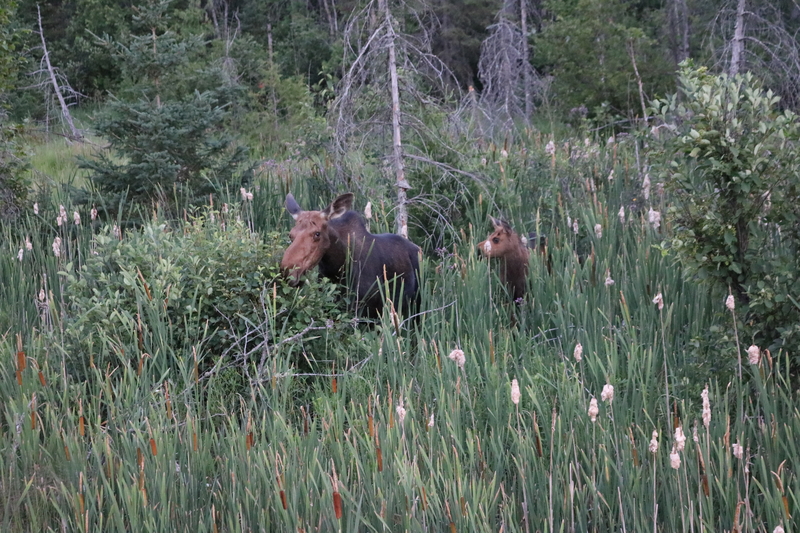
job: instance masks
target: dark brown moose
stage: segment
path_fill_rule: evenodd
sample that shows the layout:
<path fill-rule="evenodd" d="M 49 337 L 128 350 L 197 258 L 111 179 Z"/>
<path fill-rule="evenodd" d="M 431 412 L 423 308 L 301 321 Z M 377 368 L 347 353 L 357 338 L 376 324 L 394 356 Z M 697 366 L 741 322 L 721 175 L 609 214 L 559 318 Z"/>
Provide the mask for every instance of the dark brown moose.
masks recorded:
<path fill-rule="evenodd" d="M 295 225 L 290 232 L 291 243 L 284 253 L 281 263 L 281 269 L 288 278 L 290 286 L 297 286 L 303 274 L 318 265 L 320 275 L 339 282 L 345 282 L 357 298 L 356 309 L 372 318 L 379 316 L 383 308 L 382 289 L 387 280 L 390 285 L 392 300 L 396 309 L 407 312 L 418 298 L 420 248 L 407 239 L 395 234 L 371 234 L 367 229 L 360 215 L 352 210 L 353 194 L 348 192 L 336 198 L 328 207 L 321 211 L 303 211 L 290 192 L 286 198 L 285 207 L 294 219 Z"/>
<path fill-rule="evenodd" d="M 507 222 L 490 217 L 495 231 L 488 236 L 486 240 L 477 245 L 486 257 L 499 259 L 500 268 L 499 273 L 501 281 L 507 286 L 515 301 L 524 298 L 526 290 L 529 261 L 529 250 L 527 244 L 510 226 Z"/>

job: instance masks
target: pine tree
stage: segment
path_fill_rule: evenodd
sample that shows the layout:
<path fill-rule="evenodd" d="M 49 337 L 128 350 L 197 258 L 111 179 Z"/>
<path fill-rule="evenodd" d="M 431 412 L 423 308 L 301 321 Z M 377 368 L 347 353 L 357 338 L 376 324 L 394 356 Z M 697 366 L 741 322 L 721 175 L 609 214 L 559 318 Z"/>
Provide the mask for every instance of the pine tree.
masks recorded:
<path fill-rule="evenodd" d="M 101 152 L 93 159 L 81 159 L 81 167 L 91 170 L 92 183 L 106 196 L 107 205 L 113 205 L 125 196 L 136 203 L 176 197 L 189 202 L 196 201 L 237 177 L 244 160 L 244 149 L 235 145 L 222 127 L 236 89 L 218 68 L 208 67 L 202 62 L 203 40 L 197 35 L 178 35 L 171 26 L 175 13 L 171 8 L 171 0 L 151 0 L 137 9 L 134 33 L 124 42 L 106 41 L 124 74 L 125 86 L 118 95 L 112 95 L 108 105 L 95 124 L 96 131 L 110 143 L 109 150 Z"/>

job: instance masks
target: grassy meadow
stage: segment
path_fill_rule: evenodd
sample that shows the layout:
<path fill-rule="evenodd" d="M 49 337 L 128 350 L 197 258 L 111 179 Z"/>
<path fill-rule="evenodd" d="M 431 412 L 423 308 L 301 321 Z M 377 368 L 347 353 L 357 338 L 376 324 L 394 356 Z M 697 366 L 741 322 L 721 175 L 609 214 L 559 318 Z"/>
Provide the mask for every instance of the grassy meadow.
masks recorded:
<path fill-rule="evenodd" d="M 253 200 L 243 199 L 237 190 L 173 221 L 154 206 L 137 228 L 116 220 L 92 220 L 89 204 L 77 204 L 66 186 L 45 186 L 18 224 L 3 226 L 0 277 L 0 531 L 230 532 L 239 531 L 658 532 L 795 531 L 800 510 L 800 402 L 785 353 L 748 355 L 749 339 L 737 337 L 737 314 L 704 285 L 688 276 L 662 243 L 669 234 L 665 198 L 656 185 L 644 196 L 634 137 L 611 142 L 566 138 L 550 149 L 542 137 L 531 137 L 503 150 L 490 146 L 472 159 L 485 181 L 466 200 L 460 219 L 449 226 L 442 246 L 418 239 L 424 250 L 422 304 L 417 319 L 385 315 L 373 325 L 351 320 L 340 289 L 313 278 L 298 291 L 283 284 L 276 269 L 292 219 L 283 210 L 284 195 L 291 190 L 305 208 L 322 208 L 335 196 L 313 180 L 326 171 L 323 164 L 303 160 L 263 168 L 252 185 Z M 547 235 L 547 253 L 531 253 L 528 297 L 520 305 L 510 302 L 492 264 L 481 258 L 475 246 L 490 232 L 489 215 L 508 219 L 516 229 Z M 393 231 L 391 207 L 357 193 L 356 210 L 373 200 L 372 232 Z M 40 154 L 42 173 L 75 175 L 65 155 Z"/>

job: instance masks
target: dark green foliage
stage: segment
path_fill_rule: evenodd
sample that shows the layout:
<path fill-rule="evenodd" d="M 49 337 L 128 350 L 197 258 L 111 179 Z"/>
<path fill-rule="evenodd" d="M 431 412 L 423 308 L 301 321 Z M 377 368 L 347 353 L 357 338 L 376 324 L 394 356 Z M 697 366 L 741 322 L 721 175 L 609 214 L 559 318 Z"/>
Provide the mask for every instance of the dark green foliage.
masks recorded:
<path fill-rule="evenodd" d="M 663 91 L 671 85 L 671 66 L 652 38 L 647 14 L 652 10 L 643 8 L 639 18 L 634 18 L 628 2 L 623 0 L 549 0 L 545 6 L 552 16 L 535 42 L 533 61 L 543 72 L 554 76 L 553 87 L 559 107 L 565 112 L 582 106 L 592 114 L 625 114 L 630 110 L 641 117 L 641 108 L 631 55 L 633 53 L 647 93 Z"/>
<path fill-rule="evenodd" d="M 170 12 L 170 1 L 154 1 L 137 9 L 133 26 L 141 33 L 131 36 L 123 42 L 106 41 L 107 46 L 113 47 L 115 60 L 125 76 L 125 86 L 118 97 L 113 97 L 94 125 L 97 132 L 110 141 L 111 153 L 100 153 L 95 160 L 81 159 L 80 166 L 92 171 L 91 179 L 100 192 L 107 195 L 106 203 L 113 205 L 124 195 L 136 202 L 146 202 L 154 199 L 174 196 L 193 202 L 238 177 L 244 157 L 244 148 L 233 146 L 232 137 L 223 131 L 228 106 L 234 99 L 238 88 L 227 80 L 220 69 L 202 62 L 203 42 L 198 35 L 180 35 L 170 29 L 175 12 Z"/>
<path fill-rule="evenodd" d="M 96 129 L 111 140 L 111 153 L 101 151 L 96 159 L 80 159 L 80 167 L 92 170 L 92 180 L 99 191 L 108 195 L 109 204 L 114 204 L 122 194 L 134 201 L 143 201 L 154 198 L 158 193 L 175 194 L 190 201 L 218 190 L 218 185 L 231 182 L 238 174 L 245 155 L 242 147 L 231 148 L 230 137 L 220 130 L 226 113 L 224 108 L 216 104 L 216 94 L 212 92 L 190 94 L 179 100 L 168 101 L 161 104 L 146 99 L 128 103 L 114 98 L 95 125 Z"/>
<path fill-rule="evenodd" d="M 674 233 L 672 248 L 693 273 L 707 280 L 720 295 L 732 291 L 738 304 L 744 307 L 745 327 L 754 340 L 773 350 L 784 348 L 795 354 L 800 346 L 800 279 L 800 222 L 796 208 L 800 199 L 800 166 L 797 142 L 800 137 L 800 122 L 792 112 L 778 110 L 778 98 L 770 91 L 765 91 L 750 74 L 732 78 L 710 75 L 702 68 L 683 65 L 680 75 L 680 94 L 655 102 L 656 110 L 669 125 L 660 129 L 675 128 L 674 135 L 669 135 L 662 155 L 666 156 L 662 175 L 676 203 L 670 212 Z"/>

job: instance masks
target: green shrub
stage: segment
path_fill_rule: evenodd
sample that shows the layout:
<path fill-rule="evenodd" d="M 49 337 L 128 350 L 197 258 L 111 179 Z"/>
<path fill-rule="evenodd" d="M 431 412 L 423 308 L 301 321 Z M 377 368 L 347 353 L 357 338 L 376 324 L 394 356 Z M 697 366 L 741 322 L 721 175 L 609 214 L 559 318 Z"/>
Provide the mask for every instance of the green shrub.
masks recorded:
<path fill-rule="evenodd" d="M 774 351 L 783 347 L 796 355 L 800 346 L 800 281 L 797 276 L 800 266 L 800 221 L 796 209 L 800 187 L 800 167 L 797 141 L 800 137 L 800 122 L 792 112 L 779 110 L 777 97 L 749 74 L 735 77 L 715 76 L 684 63 L 680 75 L 680 92 L 671 98 L 655 102 L 656 110 L 676 135 L 669 135 L 663 147 L 652 152 L 655 158 L 664 160 L 662 175 L 675 203 L 669 212 L 674 232 L 672 249 L 693 274 L 707 281 L 720 297 L 720 310 L 724 295 L 731 291 L 743 312 L 746 338 Z"/>
<path fill-rule="evenodd" d="M 206 216 L 173 227 L 157 221 L 117 238 L 119 230 L 106 228 L 96 235 L 93 250 L 79 270 L 65 272 L 65 302 L 64 348 L 70 372 L 83 375 L 91 364 L 101 368 L 137 361 L 145 353 L 156 360 L 163 372 L 180 370 L 194 351 L 198 354 L 200 372 L 207 371 L 221 362 L 243 368 L 279 357 L 291 357 L 293 363 L 308 364 L 327 357 L 327 342 L 331 336 L 342 337 L 349 328 L 348 316 L 339 296 L 339 287 L 325 280 L 311 280 L 299 290 L 283 285 L 278 264 L 283 247 L 282 237 L 274 232 L 263 239 L 229 215 L 209 211 Z M 296 342 L 281 342 L 296 337 Z"/>

